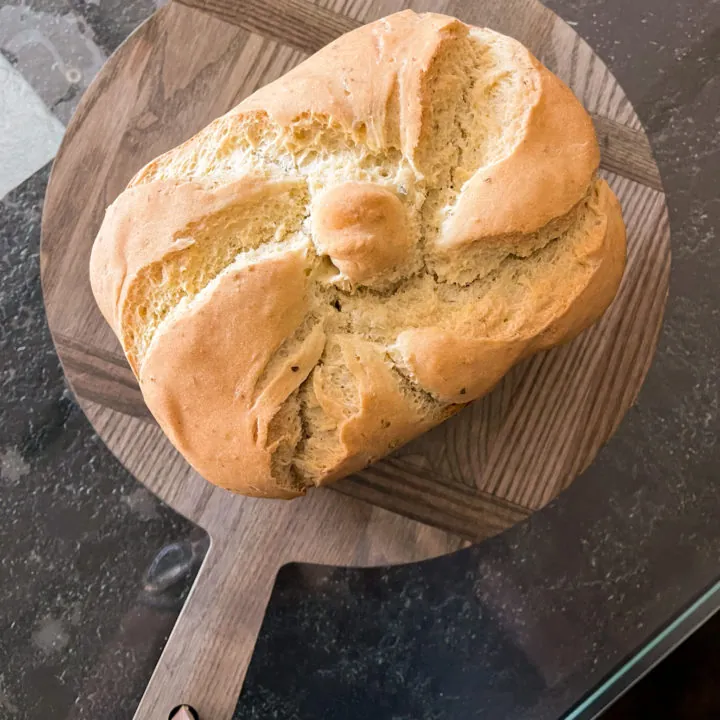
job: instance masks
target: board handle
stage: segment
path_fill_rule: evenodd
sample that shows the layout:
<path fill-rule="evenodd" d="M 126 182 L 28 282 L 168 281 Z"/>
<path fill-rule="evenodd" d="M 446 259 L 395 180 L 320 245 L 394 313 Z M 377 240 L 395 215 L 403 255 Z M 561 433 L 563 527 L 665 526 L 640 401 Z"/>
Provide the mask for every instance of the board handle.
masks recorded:
<path fill-rule="evenodd" d="M 246 527 L 248 517 L 235 517 L 239 528 L 226 534 L 218 533 L 212 538 L 210 548 L 134 716 L 135 720 L 167 720 L 173 710 L 185 704 L 196 710 L 200 720 L 229 720 L 232 716 L 248 667 L 277 572 L 282 564 L 282 559 L 268 554 L 262 537 L 251 537 L 254 533 Z M 263 526 L 262 518 L 255 515 L 250 523 L 256 528 Z M 274 518 L 265 518 L 272 526 Z"/>
<path fill-rule="evenodd" d="M 135 714 L 135 720 L 166 720 L 173 709 L 186 704 L 196 710 L 200 720 L 230 720 L 238 700 L 271 592 L 279 569 L 289 561 L 338 565 L 357 564 L 360 552 L 365 552 L 371 519 L 375 515 L 370 506 L 345 498 L 334 492 L 317 489 L 304 498 L 292 502 L 234 496 L 216 487 L 210 493 L 197 521 L 209 534 L 211 542 L 207 555 Z M 418 559 L 429 556 L 417 541 Z M 380 557 L 365 558 L 375 565 Z M 392 557 L 382 554 L 383 562 L 392 561 Z M 394 544 L 387 538 L 383 548 Z"/>

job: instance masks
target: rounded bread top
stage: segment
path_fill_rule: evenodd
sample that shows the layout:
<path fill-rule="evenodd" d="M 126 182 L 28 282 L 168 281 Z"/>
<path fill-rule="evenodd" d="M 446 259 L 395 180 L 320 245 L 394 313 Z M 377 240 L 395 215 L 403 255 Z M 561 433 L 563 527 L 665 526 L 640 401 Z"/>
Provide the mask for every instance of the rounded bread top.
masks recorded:
<path fill-rule="evenodd" d="M 147 164 L 108 211 L 91 256 L 91 281 L 100 308 L 120 339 L 153 414 L 182 453 L 208 480 L 251 495 L 290 497 L 366 465 L 488 391 L 518 359 L 572 337 L 600 316 L 614 296 L 624 267 L 624 228 L 618 203 L 605 183 L 595 178 L 599 155 L 591 119 L 569 89 L 514 39 L 440 15 L 404 11 L 350 32 L 251 96 L 183 144 Z"/>

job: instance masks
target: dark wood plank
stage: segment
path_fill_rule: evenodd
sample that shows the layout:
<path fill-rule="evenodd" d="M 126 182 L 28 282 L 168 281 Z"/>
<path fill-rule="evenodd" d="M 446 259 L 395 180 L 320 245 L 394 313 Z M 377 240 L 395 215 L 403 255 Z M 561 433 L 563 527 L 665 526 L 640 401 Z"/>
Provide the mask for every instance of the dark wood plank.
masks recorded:
<path fill-rule="evenodd" d="M 388 509 L 420 521 L 425 521 L 432 515 L 434 525 L 473 541 L 478 542 L 494 535 L 506 528 L 527 518 L 532 512 L 527 508 L 482 491 L 474 490 L 432 474 L 408 462 L 404 462 L 400 459 L 390 459 L 378 463 L 359 474 L 347 478 L 332 486 L 337 491 Z"/>
<path fill-rule="evenodd" d="M 593 115 L 593 120 L 601 151 L 601 168 L 607 171 L 634 181 L 648 187 L 663 192 L 663 186 L 658 167 L 654 160 L 649 142 L 645 133 L 601 116 Z"/>
<path fill-rule="evenodd" d="M 359 27 L 362 23 L 304 0 L 176 0 L 184 5 L 206 12 L 243 29 L 262 35 L 311 54 L 343 34 Z"/>
<path fill-rule="evenodd" d="M 138 383 L 124 357 L 79 343 L 74 339 L 59 332 L 55 336 L 56 348 L 61 358 L 65 374 L 73 378 L 73 390 L 79 398 L 110 407 L 124 414 L 145 419 L 149 422 L 155 422 L 144 401 Z"/>

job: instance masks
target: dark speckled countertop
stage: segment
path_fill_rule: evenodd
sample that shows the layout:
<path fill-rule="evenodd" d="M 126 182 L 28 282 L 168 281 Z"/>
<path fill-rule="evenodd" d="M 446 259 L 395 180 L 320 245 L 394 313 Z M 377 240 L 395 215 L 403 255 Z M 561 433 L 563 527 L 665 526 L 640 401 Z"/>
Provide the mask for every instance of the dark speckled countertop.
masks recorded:
<path fill-rule="evenodd" d="M 451 556 L 413 566 L 361 571 L 290 565 L 279 574 L 236 718 L 491 718 L 557 718 L 720 575 L 720 241 L 720 2 L 716 0 L 553 0 L 548 4 L 585 37 L 618 77 L 649 132 L 668 195 L 673 243 L 671 293 L 659 351 L 636 406 L 586 475 L 549 508 L 497 538 Z M 125 471 L 101 443 L 67 391 L 44 319 L 38 265 L 41 208 L 49 170 L 46 164 L 0 201 L 0 719 L 129 718 L 132 714 L 203 555 L 204 534 L 158 502 Z M 0 3 L 0 59 L 23 76 L 55 118 L 65 124 L 100 64 L 157 5 L 150 0 L 34 0 Z"/>

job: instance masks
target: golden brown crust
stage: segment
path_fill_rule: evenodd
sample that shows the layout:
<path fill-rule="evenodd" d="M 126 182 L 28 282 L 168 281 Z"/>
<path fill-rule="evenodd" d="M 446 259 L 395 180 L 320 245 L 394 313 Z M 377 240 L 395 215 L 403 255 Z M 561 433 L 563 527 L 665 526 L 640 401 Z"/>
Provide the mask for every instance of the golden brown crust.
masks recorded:
<path fill-rule="evenodd" d="M 172 442 L 200 473 L 222 486 L 258 496 L 291 497 L 302 493 L 300 488 L 280 487 L 271 469 L 272 443 L 268 430 L 272 419 L 288 396 L 304 381 L 322 352 L 323 336 L 315 335 L 303 354 L 286 364 L 299 367 L 295 372 L 284 366 L 266 388 L 258 388 L 259 381 L 278 347 L 302 324 L 308 308 L 307 277 L 303 271 L 308 265 L 306 251 L 296 250 L 257 264 L 241 264 L 226 271 L 215 285 L 196 299 L 186 310 L 170 320 L 156 335 L 145 357 L 139 377 L 143 394 L 150 409 Z"/>
<path fill-rule="evenodd" d="M 183 251 L 195 242 L 186 231 L 193 226 L 201 224 L 209 217 L 229 209 L 257 203 L 270 196 L 281 194 L 297 183 L 292 181 L 270 182 L 254 177 L 243 177 L 236 181 L 217 187 L 208 182 L 157 181 L 126 189 L 108 209 L 92 250 L 90 264 L 90 278 L 94 297 L 105 318 L 121 340 L 124 349 L 128 352 L 127 325 L 121 321 L 139 274 L 150 266 Z M 133 369 L 137 371 L 135 359 L 131 354 L 130 358 Z"/>
<path fill-rule="evenodd" d="M 357 29 L 341 37 L 277 80 L 258 90 L 230 112 L 239 116 L 254 112 L 266 115 L 278 126 L 288 128 L 301 117 L 326 114 L 342 130 L 364 142 L 372 150 L 382 150 L 390 146 L 398 146 L 410 157 L 416 149 L 421 130 L 423 103 L 426 98 L 423 80 L 433 58 L 446 39 L 467 34 L 469 27 L 454 18 L 431 13 L 420 15 L 406 10 Z"/>
<path fill-rule="evenodd" d="M 521 139 L 509 154 L 498 162 L 478 170 L 463 188 L 453 213 L 444 227 L 438 243 L 442 246 L 456 246 L 469 243 L 479 238 L 490 238 L 515 233 L 529 233 L 566 214 L 582 199 L 599 164 L 599 151 L 591 119 L 569 89 L 556 77 L 532 58 L 539 80 L 539 92 L 532 95 L 532 104 L 526 119 Z"/>
<path fill-rule="evenodd" d="M 316 377 L 315 391 L 328 414 L 335 417 L 338 422 L 340 443 L 342 448 L 342 460 L 322 479 L 323 483 L 331 482 L 359 470 L 433 426 L 437 422 L 422 413 L 418 407 L 412 405 L 401 391 L 398 381 L 376 348 L 359 338 L 347 336 L 341 339 L 343 357 L 351 374 L 355 380 L 358 395 L 357 408 L 350 416 L 322 391 L 323 377 L 321 372 Z"/>
<path fill-rule="evenodd" d="M 388 276 L 408 261 L 412 251 L 414 240 L 404 206 L 395 194 L 383 187 L 368 183 L 342 183 L 319 195 L 314 202 L 312 211 L 314 240 L 319 251 L 327 255 L 334 264 L 353 285 L 368 284 Z"/>
<path fill-rule="evenodd" d="M 532 352 L 548 349 L 556 345 L 570 341 L 585 329 L 600 318 L 615 297 L 622 278 L 626 260 L 626 230 L 619 201 L 605 181 L 599 180 L 597 184 L 597 197 L 592 201 L 597 217 L 597 225 L 575 247 L 574 251 L 579 262 L 595 268 L 590 277 L 578 294 L 571 294 L 558 307 L 551 322 L 539 331 L 532 345 Z"/>
<path fill-rule="evenodd" d="M 467 331 L 453 333 L 439 328 L 424 328 L 405 331 L 399 336 L 397 346 L 405 365 L 423 388 L 447 403 L 461 403 L 488 393 L 515 362 L 535 352 L 569 341 L 600 317 L 614 297 L 621 278 L 625 262 L 625 230 L 618 201 L 606 183 L 601 180 L 596 183 L 597 197 L 590 201 L 587 233 L 580 236 L 574 247 L 576 261 L 587 270 L 574 281 L 567 277 L 563 285 L 555 274 L 546 278 L 533 278 L 523 298 L 523 311 L 510 328 L 501 330 L 493 337 L 468 335 Z M 480 313 L 474 321 L 479 323 L 483 318 Z M 472 313 L 467 317 L 473 322 Z"/>
<path fill-rule="evenodd" d="M 516 41 L 445 16 L 404 11 L 345 35 L 181 145 L 143 168 L 107 213 L 91 257 L 92 288 L 102 312 L 120 338 L 149 407 L 174 444 L 207 480 L 250 495 L 290 498 L 363 467 L 489 391 L 515 361 L 572 338 L 602 315 L 617 290 L 625 261 L 625 233 L 619 204 L 605 182 L 595 178 L 599 155 L 591 120 L 571 92 Z"/>

